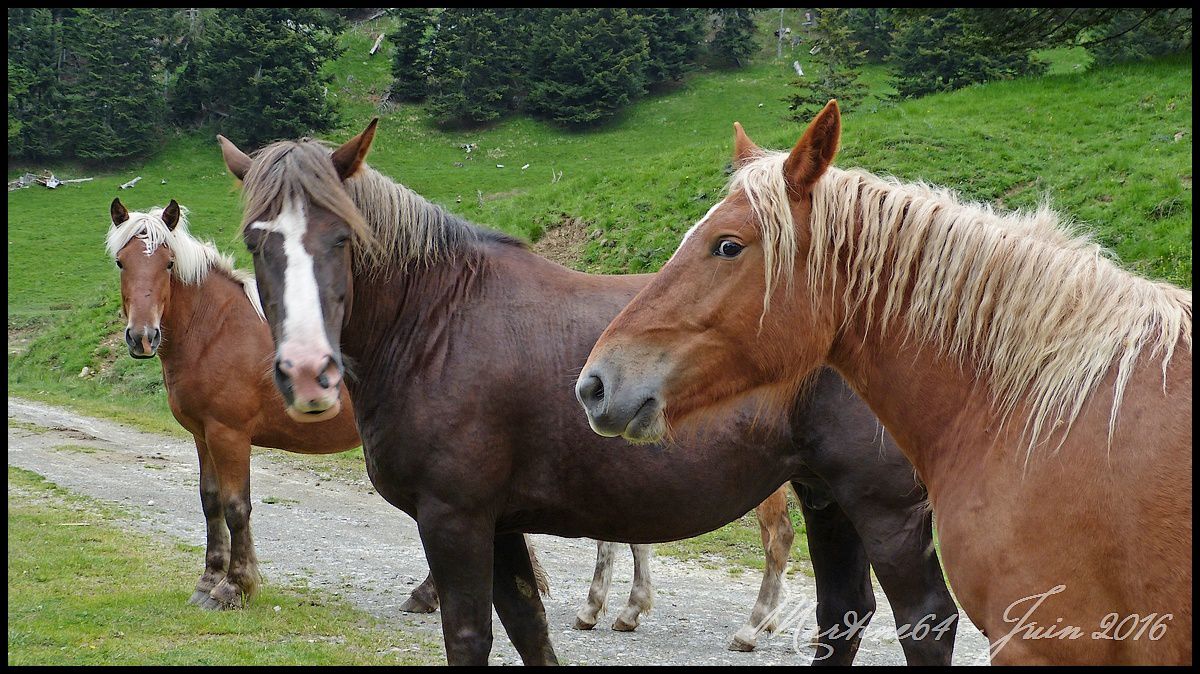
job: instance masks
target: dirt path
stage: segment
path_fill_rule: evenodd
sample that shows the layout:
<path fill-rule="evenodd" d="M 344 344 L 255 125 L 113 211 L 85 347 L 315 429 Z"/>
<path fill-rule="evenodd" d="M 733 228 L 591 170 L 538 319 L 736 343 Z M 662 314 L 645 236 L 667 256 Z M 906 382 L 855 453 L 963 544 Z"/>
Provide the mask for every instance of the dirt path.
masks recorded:
<path fill-rule="evenodd" d="M 802 620 L 800 626 L 760 638 L 757 652 L 733 653 L 724 648 L 753 605 L 760 577 L 755 571 L 732 577 L 727 570 L 713 570 L 663 557 L 654 561 L 655 607 L 635 633 L 619 633 L 607 628 L 628 592 L 632 564 L 629 553 L 619 556 L 606 620 L 590 633 L 570 628 L 591 579 L 596 547 L 590 540 L 535 536 L 540 558 L 550 575 L 553 596 L 545 599 L 553 643 L 561 660 L 573 664 L 807 664 L 814 653 L 807 645 L 815 625 L 813 580 L 802 572 L 789 576 L 788 587 Z M 424 578 L 427 568 L 413 519 L 387 504 L 364 483 L 350 484 L 307 469 L 259 451 L 252 458 L 253 524 L 258 553 L 267 582 L 308 584 L 338 594 L 364 610 L 389 620 L 398 629 L 424 630 L 440 638 L 439 614 L 417 617 L 397 610 L 411 589 Z M 65 409 L 9 397 L 8 463 L 40 474 L 59 485 L 93 497 L 115 502 L 143 515 L 138 527 L 199 546 L 203 540 L 203 520 L 200 514 L 195 449 L 191 442 L 143 432 L 105 420 L 82 416 Z M 856 664 L 905 664 L 886 599 L 876 587 L 879 608 L 858 655 Z M 959 628 L 954 664 L 986 664 L 986 639 L 964 617 Z M 492 663 L 520 664 L 497 618 Z M 180 587 L 180 602 L 191 592 Z M 197 575 L 203 562 L 197 554 Z"/>

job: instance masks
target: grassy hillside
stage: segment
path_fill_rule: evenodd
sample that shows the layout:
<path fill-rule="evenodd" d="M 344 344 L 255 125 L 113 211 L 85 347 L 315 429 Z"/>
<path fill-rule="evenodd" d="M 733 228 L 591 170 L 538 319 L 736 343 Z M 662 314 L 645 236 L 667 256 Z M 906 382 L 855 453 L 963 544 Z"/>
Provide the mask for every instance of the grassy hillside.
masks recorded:
<path fill-rule="evenodd" d="M 582 223 L 577 267 L 605 274 L 656 270 L 675 248 L 682 233 L 720 197 L 735 119 L 764 147 L 789 147 L 803 131 L 802 123 L 786 121 L 785 103 L 793 56 L 812 68 L 803 49 L 774 63 L 774 44 L 765 42 L 759 63 L 743 70 L 697 73 L 675 89 L 645 98 L 603 128 L 574 134 L 535 120 L 514 118 L 481 130 L 445 132 L 435 128 L 417 104 L 375 109 L 388 84 L 390 53 L 366 56 L 371 42 L 386 25 L 375 21 L 346 34 L 347 53 L 329 68 L 336 78 L 329 91 L 344 106 L 343 128 L 326 136 L 339 142 L 358 132 L 375 113 L 383 116 L 369 161 L 380 170 L 472 220 L 534 240 L 563 221 Z M 1028 208 L 1043 199 L 1086 225 L 1134 271 L 1191 286 L 1191 211 L 1192 83 L 1189 57 L 1094 70 L 1075 68 L 1078 54 L 1059 52 L 1051 76 L 983 85 L 895 105 L 880 100 L 888 90 L 881 69 L 865 72 L 875 97 L 844 117 L 843 147 L 837 163 L 955 187 L 969 198 Z M 95 181 L 48 190 L 38 187 L 9 193 L 9 385 L 12 392 L 77 406 L 162 429 L 177 429 L 166 410 L 157 361 L 132 361 L 112 336 L 121 329 L 116 268 L 102 251 L 110 200 L 119 195 L 130 208 L 143 209 L 175 198 L 191 209 L 192 230 L 248 261 L 233 233 L 240 219 L 237 184 L 225 171 L 211 132 L 196 132 L 172 138 L 165 150 L 145 162 L 96 171 L 67 166 L 10 167 L 10 177 L 27 168 L 51 168 L 62 178 L 94 175 Z M 117 185 L 139 175 L 144 178 L 133 190 L 119 191 Z M 91 378 L 77 377 L 84 365 L 99 373 Z M 479 146 L 469 155 L 459 147 L 467 142 Z"/>

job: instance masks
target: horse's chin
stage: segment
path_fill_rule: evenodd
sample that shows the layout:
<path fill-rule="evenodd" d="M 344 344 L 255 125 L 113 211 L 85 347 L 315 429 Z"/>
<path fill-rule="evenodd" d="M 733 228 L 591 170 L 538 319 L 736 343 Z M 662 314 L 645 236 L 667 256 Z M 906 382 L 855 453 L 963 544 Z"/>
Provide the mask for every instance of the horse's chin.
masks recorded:
<path fill-rule="evenodd" d="M 650 415 L 645 417 L 641 415 L 636 416 L 629 424 L 621 435 L 625 439 L 634 444 L 653 444 L 661 442 L 665 438 L 667 431 L 667 425 L 664 411 L 660 407 Z"/>
<path fill-rule="evenodd" d="M 297 410 L 291 406 L 286 406 L 286 412 L 293 420 L 303 423 L 312 423 L 324 421 L 331 419 L 339 414 L 341 410 L 341 399 L 335 401 L 333 405 L 325 410 L 305 412 Z"/>

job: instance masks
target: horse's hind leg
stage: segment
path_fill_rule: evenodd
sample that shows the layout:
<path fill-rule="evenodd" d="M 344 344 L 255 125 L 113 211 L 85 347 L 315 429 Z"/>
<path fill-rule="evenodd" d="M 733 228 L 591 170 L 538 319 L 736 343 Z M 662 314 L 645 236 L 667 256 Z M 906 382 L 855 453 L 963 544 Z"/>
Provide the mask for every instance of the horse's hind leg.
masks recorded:
<path fill-rule="evenodd" d="M 597 541 L 597 554 L 594 575 L 585 603 L 578 611 L 573 628 L 581 630 L 589 630 L 594 628 L 600 614 L 604 612 L 611 580 L 614 557 L 618 544 L 604 541 Z"/>
<path fill-rule="evenodd" d="M 496 536 L 493 587 L 494 605 L 510 639 L 526 665 L 558 664 L 548 633 L 548 624 L 526 542 L 522 534 L 503 534 Z"/>
<path fill-rule="evenodd" d="M 260 582 L 258 564 L 250 527 L 251 502 L 250 497 L 250 440 L 242 433 L 221 425 L 212 424 L 206 428 L 206 443 L 215 462 L 219 480 L 221 504 L 231 539 L 230 560 L 225 578 L 213 588 L 208 599 L 201 604 L 202 608 L 215 609 L 241 608 L 248 597 L 254 596 Z"/>
<path fill-rule="evenodd" d="M 653 547 L 648 544 L 631 544 L 630 547 L 634 557 L 634 574 L 632 587 L 628 602 L 612 625 L 613 630 L 629 632 L 635 630 L 639 624 L 641 614 L 651 611 L 653 600 L 653 589 L 650 576 L 650 560 Z"/>
<path fill-rule="evenodd" d="M 422 583 L 416 588 L 399 608 L 401 611 L 415 613 L 431 613 L 437 610 L 439 603 L 436 586 L 434 584 L 431 572 Z"/>
<path fill-rule="evenodd" d="M 756 509 L 765 556 L 765 569 L 757 600 L 747 623 L 734 636 L 729 645 L 730 650 L 747 652 L 754 650 L 758 633 L 764 630 L 774 632 L 778 625 L 777 608 L 780 602 L 783 581 L 794 538 L 794 528 L 788 513 L 787 493 L 790 485 L 785 484 L 759 505 Z"/>
<path fill-rule="evenodd" d="M 858 649 L 866 626 L 877 607 L 870 578 L 870 567 L 862 539 L 841 507 L 830 495 L 816 491 L 800 483 L 793 483 L 801 504 L 806 523 L 806 532 L 816 582 L 818 637 L 813 665 L 851 665 Z"/>
<path fill-rule="evenodd" d="M 206 543 L 205 570 L 196 584 L 194 593 L 188 600 L 188 604 L 199 604 L 207 600 L 212 589 L 225 577 L 229 562 L 230 550 L 230 541 L 220 500 L 219 483 L 215 466 L 205 443 L 200 437 L 195 437 L 200 469 L 199 478 L 202 508 L 206 521 Z"/>

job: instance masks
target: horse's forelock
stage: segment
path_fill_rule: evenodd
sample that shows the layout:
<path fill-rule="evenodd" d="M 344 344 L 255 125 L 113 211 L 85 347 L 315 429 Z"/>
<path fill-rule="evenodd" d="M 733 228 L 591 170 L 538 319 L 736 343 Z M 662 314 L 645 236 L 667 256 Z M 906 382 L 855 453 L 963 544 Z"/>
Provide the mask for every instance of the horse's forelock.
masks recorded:
<path fill-rule="evenodd" d="M 350 228 L 356 240 L 356 247 L 371 247 L 373 238 L 356 206 L 348 195 L 330 160 L 331 149 L 319 141 L 303 140 L 299 141 L 280 141 L 267 146 L 252 155 L 253 162 L 243 181 L 244 216 L 239 233 L 255 222 L 273 220 L 283 211 L 287 203 L 292 200 L 307 201 L 338 215 Z"/>

